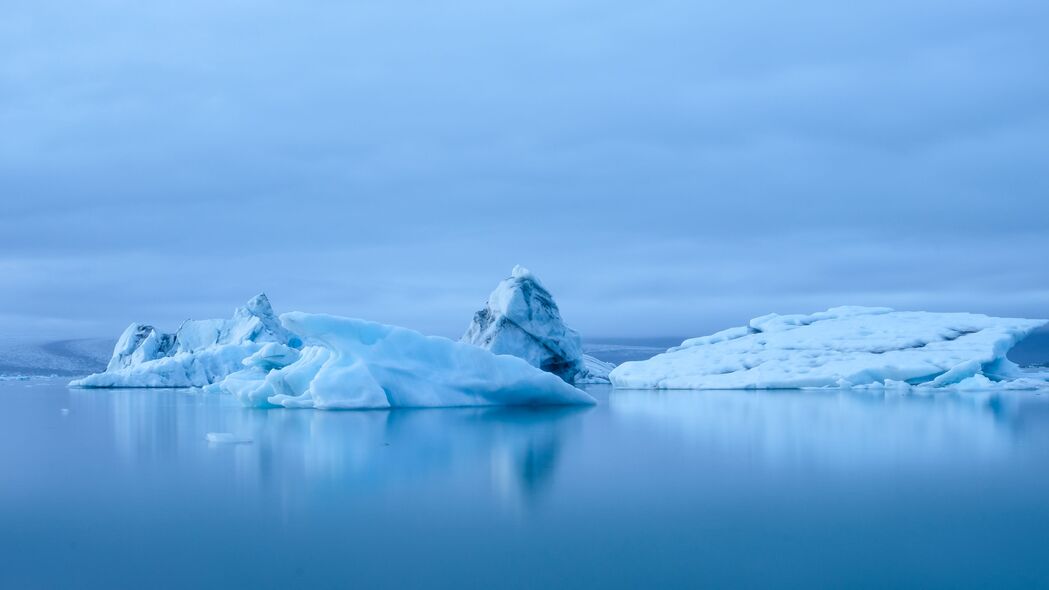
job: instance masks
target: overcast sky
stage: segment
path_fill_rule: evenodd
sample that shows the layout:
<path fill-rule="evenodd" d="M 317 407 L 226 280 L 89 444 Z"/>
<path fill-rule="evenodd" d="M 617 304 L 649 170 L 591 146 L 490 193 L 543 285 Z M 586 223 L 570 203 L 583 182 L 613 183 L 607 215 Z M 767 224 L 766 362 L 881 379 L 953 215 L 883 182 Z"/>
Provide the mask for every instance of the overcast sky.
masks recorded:
<path fill-rule="evenodd" d="M 1044 0 L 826 0 L 705 2 L 536 0 L 435 2 L 388 0 L 354 2 L 6 0 L 0 22 L 0 335 L 114 336 L 133 320 L 171 329 L 184 317 L 221 317 L 259 291 L 267 291 L 278 311 L 297 309 L 363 317 L 457 337 L 490 291 L 518 263 L 532 268 L 554 293 L 568 322 L 587 336 L 695 336 L 769 312 L 808 312 L 843 303 L 1049 317 L 1049 3 Z"/>

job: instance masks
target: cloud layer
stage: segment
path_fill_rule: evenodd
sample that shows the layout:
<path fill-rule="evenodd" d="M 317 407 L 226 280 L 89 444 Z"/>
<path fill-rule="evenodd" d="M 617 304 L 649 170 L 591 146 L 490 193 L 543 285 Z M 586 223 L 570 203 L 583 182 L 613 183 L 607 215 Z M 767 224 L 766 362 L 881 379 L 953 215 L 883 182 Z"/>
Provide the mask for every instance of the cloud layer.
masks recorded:
<path fill-rule="evenodd" d="M 263 288 L 281 309 L 323 310 L 401 323 L 434 333 L 457 335 L 494 284 L 517 262 L 531 267 L 554 289 L 571 324 L 592 335 L 692 335 L 771 311 L 805 311 L 846 302 L 1049 317 L 1049 274 L 1043 270 L 1049 239 L 1049 5 L 1042 1 L 796 2 L 745 0 L 726 7 L 690 2 L 611 3 L 605 2 L 299 2 L 13 2 L 0 29 L 0 332 L 108 335 L 134 319 L 173 323 L 186 316 L 220 315 Z"/>

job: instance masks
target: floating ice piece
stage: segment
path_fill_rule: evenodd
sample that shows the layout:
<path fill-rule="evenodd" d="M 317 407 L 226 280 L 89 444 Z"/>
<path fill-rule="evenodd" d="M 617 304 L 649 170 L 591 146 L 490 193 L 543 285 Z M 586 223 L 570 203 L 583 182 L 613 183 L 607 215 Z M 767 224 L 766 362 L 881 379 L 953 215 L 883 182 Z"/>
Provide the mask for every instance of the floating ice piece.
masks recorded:
<path fill-rule="evenodd" d="M 502 281 L 490 295 L 485 308 L 477 312 L 461 341 L 487 349 L 494 353 L 516 356 L 539 368 L 557 375 L 569 383 L 608 383 L 608 372 L 615 366 L 583 354 L 579 334 L 564 324 L 557 305 L 549 291 L 545 289 L 537 277 L 519 264 L 514 268 L 510 277 Z"/>
<path fill-rule="evenodd" d="M 249 406 L 328 409 L 377 409 L 397 407 L 594 404 L 593 398 L 554 375 L 537 369 L 520 358 L 494 354 L 478 347 L 438 337 L 429 337 L 408 329 L 337 316 L 291 312 L 281 316 L 282 324 L 302 338 L 304 345 L 300 351 L 279 343 L 267 345 L 245 360 L 246 368 L 229 376 L 210 388 L 230 393 Z"/>
<path fill-rule="evenodd" d="M 584 353 L 582 356 L 584 367 L 575 377 L 573 382 L 576 384 L 606 384 L 610 383 L 608 374 L 615 368 L 615 364 L 603 361 Z"/>
<path fill-rule="evenodd" d="M 253 443 L 253 438 L 226 432 L 213 432 L 206 434 L 206 440 L 211 443 L 226 444 L 240 444 Z"/>
<path fill-rule="evenodd" d="M 277 343 L 294 347 L 301 346 L 301 340 L 280 324 L 265 294 L 260 294 L 248 301 L 246 305 L 235 310 L 231 320 L 185 320 L 174 335 L 163 333 L 146 324 L 133 324 L 126 329 L 118 341 L 106 371 L 74 381 L 69 385 L 80 387 L 190 387 L 208 385 L 242 368 L 242 360 L 257 352 L 268 343 Z"/>
<path fill-rule="evenodd" d="M 1025 372 L 1005 357 L 1008 350 L 1047 320 L 1000 318 L 963 313 L 897 312 L 887 308 L 839 307 L 809 315 L 766 315 L 750 321 L 749 325 L 690 340 L 648 360 L 624 363 L 611 372 L 611 380 L 615 387 L 633 389 L 764 389 L 881 387 L 898 390 L 911 387 L 969 389 L 1046 387 L 1049 375 Z"/>

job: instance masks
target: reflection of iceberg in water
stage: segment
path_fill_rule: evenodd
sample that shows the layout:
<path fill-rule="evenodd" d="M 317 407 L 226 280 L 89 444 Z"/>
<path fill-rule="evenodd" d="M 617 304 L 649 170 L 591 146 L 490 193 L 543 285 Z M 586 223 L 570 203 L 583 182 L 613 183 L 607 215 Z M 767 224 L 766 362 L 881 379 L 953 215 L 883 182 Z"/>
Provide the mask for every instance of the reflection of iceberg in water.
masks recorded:
<path fill-rule="evenodd" d="M 785 466 L 818 464 L 844 468 L 934 464 L 951 457 L 996 458 L 1008 452 L 1017 438 L 1022 407 L 1030 397 L 1029 392 L 1005 392 L 985 395 L 963 394 L 924 397 L 852 391 L 616 391 L 609 395 L 609 405 L 617 420 L 651 429 L 658 436 L 673 436 L 679 443 L 709 448 L 712 453 L 739 458 L 758 464 Z"/>
<path fill-rule="evenodd" d="M 491 483 L 505 498 L 534 497 L 553 476 L 562 445 L 578 427 L 580 417 L 588 408 L 570 407 L 518 408 L 494 407 L 490 408 L 418 409 L 349 413 L 315 413 L 310 416 L 310 437 L 301 440 L 304 466 L 310 479 L 334 481 L 346 478 L 369 481 L 377 485 L 413 481 L 427 477 L 465 477 L 480 470 L 479 465 L 488 463 Z M 288 445 L 287 437 L 268 435 L 281 445 Z"/>
<path fill-rule="evenodd" d="M 512 500 L 520 499 L 531 500 L 539 497 L 551 485 L 565 438 L 571 435 L 578 423 L 579 414 L 586 411 L 578 408 L 562 408 L 550 410 L 528 410 L 493 416 L 495 420 L 509 424 L 527 424 L 526 429 L 502 428 L 501 433 L 492 449 L 491 464 L 493 483 L 502 497 Z"/>
<path fill-rule="evenodd" d="M 190 389 L 146 390 L 133 389 L 98 392 L 70 389 L 73 412 L 94 416 L 95 420 L 104 419 L 103 414 L 109 415 L 118 454 L 132 464 L 142 464 L 161 459 L 177 458 L 182 452 L 181 437 L 186 433 L 187 425 L 198 425 L 203 428 L 210 424 L 220 424 L 216 417 L 222 413 L 222 406 L 230 406 L 229 400 L 200 394 L 199 390 Z"/>
<path fill-rule="evenodd" d="M 536 498 L 554 476 L 563 443 L 578 427 L 580 417 L 589 407 L 489 407 L 339 412 L 307 412 L 296 410 L 256 410 L 243 407 L 229 396 L 202 393 L 198 390 L 120 390 L 88 391 L 71 391 L 74 412 L 110 423 L 119 456 L 137 469 L 161 464 L 191 471 L 190 477 L 228 477 L 232 472 L 237 486 L 267 489 L 280 495 L 295 495 L 313 489 L 413 487 L 430 480 L 467 480 L 484 474 L 501 497 L 514 502 Z M 253 440 L 251 445 L 209 445 L 205 436 L 210 432 L 226 432 Z"/>

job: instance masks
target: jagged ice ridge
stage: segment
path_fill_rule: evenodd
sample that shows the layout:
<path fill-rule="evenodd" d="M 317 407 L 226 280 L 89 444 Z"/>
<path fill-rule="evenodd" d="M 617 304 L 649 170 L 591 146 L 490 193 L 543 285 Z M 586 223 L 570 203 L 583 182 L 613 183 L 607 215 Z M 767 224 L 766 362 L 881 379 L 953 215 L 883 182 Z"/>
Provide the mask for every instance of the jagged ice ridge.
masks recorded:
<path fill-rule="evenodd" d="M 578 333 L 564 324 L 558 307 L 552 296 L 536 276 L 527 269 L 519 265 L 514 267 L 510 277 L 502 281 L 489 296 L 485 307 L 476 313 L 461 341 L 475 345 L 497 354 L 516 356 L 543 370 L 556 374 L 569 383 L 608 383 L 608 374 L 614 366 L 583 353 L 581 339 Z"/>
<path fill-rule="evenodd" d="M 72 386 L 89 388 L 110 387 L 200 387 L 208 385 L 242 368 L 241 361 L 255 353 L 267 343 L 277 343 L 301 347 L 301 340 L 282 326 L 265 294 L 259 294 L 235 310 L 232 319 L 185 320 L 175 333 L 162 333 L 150 325 L 134 323 L 129 326 L 120 337 L 105 372 L 92 375 L 72 382 Z"/>

